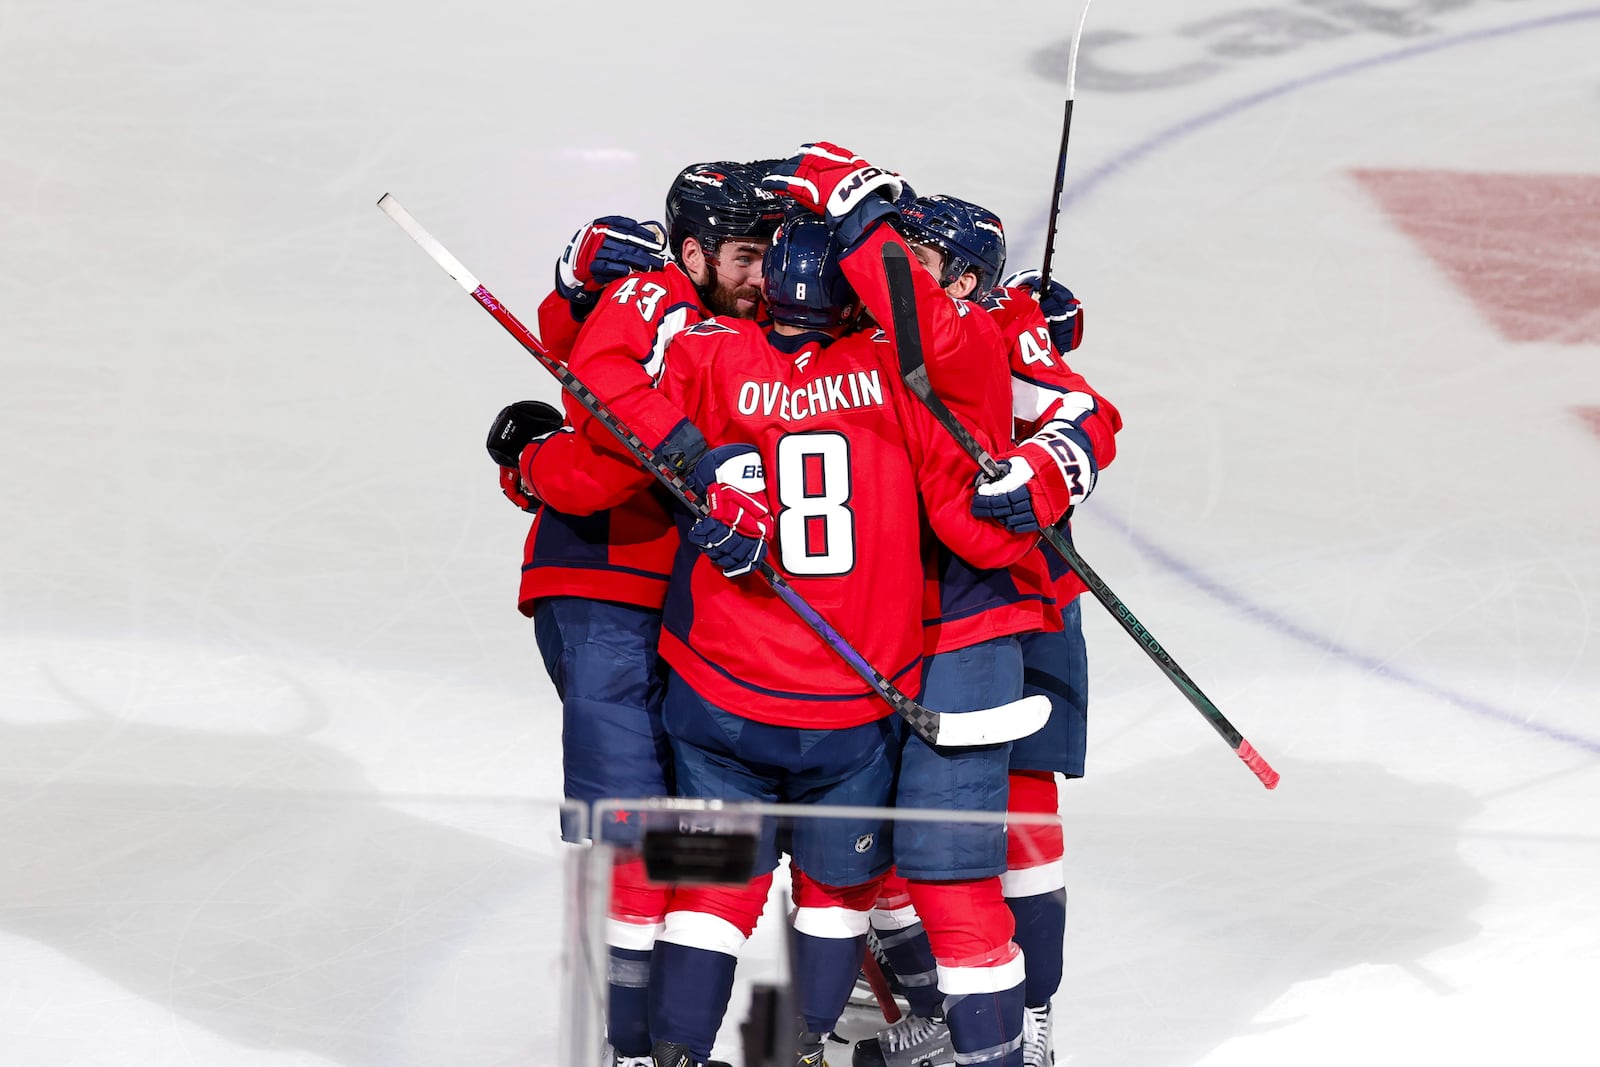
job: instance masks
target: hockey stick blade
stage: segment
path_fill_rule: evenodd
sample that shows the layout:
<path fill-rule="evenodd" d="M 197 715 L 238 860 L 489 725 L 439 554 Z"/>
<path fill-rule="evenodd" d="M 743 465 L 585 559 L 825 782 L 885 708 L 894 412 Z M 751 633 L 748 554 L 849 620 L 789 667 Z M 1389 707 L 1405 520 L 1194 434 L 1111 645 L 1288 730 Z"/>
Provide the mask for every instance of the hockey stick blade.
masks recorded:
<path fill-rule="evenodd" d="M 949 747 L 994 744 L 1026 736 L 1041 728 L 1050 713 L 1047 699 L 1039 696 L 952 716 L 929 709 L 902 692 L 863 658 L 765 559 L 757 570 L 784 602 L 929 744 Z M 651 473 L 694 513 L 705 514 L 704 505 L 685 481 L 659 459 L 608 407 L 558 360 L 550 356 L 531 332 L 388 192 L 379 199 L 377 206 L 389 217 L 574 396 Z"/>
<path fill-rule="evenodd" d="M 1078 51 L 1091 0 L 1084 0 L 1070 43 L 1067 70 L 1067 93 L 1064 108 L 1063 123 L 1052 197 L 1048 217 L 1047 235 L 1037 291 L 1041 294 L 1048 292 L 1051 277 L 1060 203 L 1064 190 L 1065 171 L 1075 96 L 1075 81 Z"/>
<path fill-rule="evenodd" d="M 1268 790 L 1275 788 L 1280 777 L 1201 690 L 1069 543 L 1057 525 L 1041 530 L 1043 537 L 1182 693 L 1238 755 Z M 890 294 L 894 336 L 903 379 L 936 418 L 974 460 L 986 476 L 994 479 L 1002 473 L 999 465 L 931 388 L 921 346 L 911 264 L 905 248 L 892 242 L 883 247 L 883 261 Z"/>
<path fill-rule="evenodd" d="M 961 713 L 940 713 L 936 739 L 929 743 L 947 747 L 964 747 L 997 744 L 1026 737 L 1044 726 L 1050 715 L 1049 698 L 1035 694 L 999 706 Z"/>

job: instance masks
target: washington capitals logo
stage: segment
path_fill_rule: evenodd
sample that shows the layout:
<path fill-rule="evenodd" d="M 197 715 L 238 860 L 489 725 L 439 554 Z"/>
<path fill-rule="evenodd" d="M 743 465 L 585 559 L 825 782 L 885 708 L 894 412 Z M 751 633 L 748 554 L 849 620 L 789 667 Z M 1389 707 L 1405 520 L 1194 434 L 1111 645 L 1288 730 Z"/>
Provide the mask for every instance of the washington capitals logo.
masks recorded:
<path fill-rule="evenodd" d="M 993 311 L 1006 306 L 1010 303 L 1012 295 L 1009 291 L 997 285 L 988 295 L 977 303 L 987 311 Z"/>
<path fill-rule="evenodd" d="M 695 324 L 684 331 L 687 335 L 702 336 L 716 334 L 733 334 L 738 333 L 735 329 L 719 321 L 715 317 Z"/>

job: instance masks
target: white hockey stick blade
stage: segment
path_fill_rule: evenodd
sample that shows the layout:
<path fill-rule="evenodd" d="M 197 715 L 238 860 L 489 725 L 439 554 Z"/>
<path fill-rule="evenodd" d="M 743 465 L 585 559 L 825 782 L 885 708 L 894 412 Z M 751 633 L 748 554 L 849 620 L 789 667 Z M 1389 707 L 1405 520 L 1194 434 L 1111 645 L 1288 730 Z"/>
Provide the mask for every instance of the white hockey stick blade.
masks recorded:
<path fill-rule="evenodd" d="M 1048 697 L 1036 694 L 999 706 L 972 713 L 939 713 L 938 742 L 939 747 L 962 747 L 1002 743 L 1028 736 L 1042 728 L 1049 717 L 1051 708 Z"/>
<path fill-rule="evenodd" d="M 481 286 L 474 275 L 415 220 L 398 202 L 391 194 L 385 192 L 376 205 L 394 221 L 446 271 L 466 292 L 473 293 Z"/>

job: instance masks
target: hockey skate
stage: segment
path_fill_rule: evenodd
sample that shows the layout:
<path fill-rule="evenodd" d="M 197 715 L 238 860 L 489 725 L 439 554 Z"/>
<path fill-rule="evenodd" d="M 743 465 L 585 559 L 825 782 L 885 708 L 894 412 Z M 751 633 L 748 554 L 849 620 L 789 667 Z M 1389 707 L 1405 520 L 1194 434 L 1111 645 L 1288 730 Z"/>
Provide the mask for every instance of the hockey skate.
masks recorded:
<path fill-rule="evenodd" d="M 803 1032 L 798 1035 L 796 1053 L 796 1067 L 827 1067 L 823 1052 L 828 1035 L 808 1032 Z"/>
<path fill-rule="evenodd" d="M 908 1014 L 875 1036 L 858 1042 L 853 1051 L 853 1067 L 950 1067 L 956 1063 L 955 1054 L 947 1025 L 941 1020 Z"/>
<path fill-rule="evenodd" d="M 1024 1067 L 1051 1067 L 1055 1063 L 1051 1037 L 1051 1007 L 1047 1004 L 1041 1007 L 1029 1007 L 1025 1009 L 1022 1050 Z"/>
<path fill-rule="evenodd" d="M 711 1067 L 706 1061 L 696 1060 L 685 1045 L 666 1041 L 656 1041 L 652 1049 L 652 1056 L 645 1062 L 655 1067 Z"/>

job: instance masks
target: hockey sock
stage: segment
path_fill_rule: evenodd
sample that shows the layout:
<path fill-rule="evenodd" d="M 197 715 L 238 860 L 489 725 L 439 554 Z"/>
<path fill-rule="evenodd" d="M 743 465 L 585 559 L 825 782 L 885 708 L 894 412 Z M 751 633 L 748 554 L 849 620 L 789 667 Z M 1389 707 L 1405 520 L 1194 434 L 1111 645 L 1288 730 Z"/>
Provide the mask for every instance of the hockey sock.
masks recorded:
<path fill-rule="evenodd" d="M 891 972 L 912 1013 L 925 1018 L 942 1018 L 942 998 L 938 991 L 935 959 L 923 925 L 912 904 L 907 880 L 892 870 L 885 878 L 874 910 L 871 914 L 871 924 L 887 971 Z"/>
<path fill-rule="evenodd" d="M 1024 1009 L 1020 954 L 1012 966 L 973 968 L 941 968 L 941 983 L 948 983 L 950 990 L 945 999 L 946 1019 L 958 1063 L 972 1067 L 1023 1067 L 1022 1038 Z M 985 988 L 991 985 L 1002 985 L 1015 979 L 1014 984 L 997 989 Z M 966 981 L 968 971 L 977 972 L 975 982 Z M 959 991 L 970 986 L 971 992 Z"/>
<path fill-rule="evenodd" d="M 707 1061 L 732 993 L 737 956 L 759 920 L 773 877 L 768 873 L 742 887 L 712 886 L 680 886 L 676 888 L 651 960 L 649 983 L 649 1031 L 656 1042 L 673 1042 L 687 1047 L 697 1061 Z"/>
<path fill-rule="evenodd" d="M 648 1011 L 648 987 L 651 951 L 662 925 L 672 888 L 647 882 L 641 858 L 629 857 L 614 863 L 607 928 L 608 970 L 607 1037 L 613 1048 L 623 1056 L 648 1056 L 651 1045 Z"/>
<path fill-rule="evenodd" d="M 930 1018 L 942 1017 L 942 999 L 938 989 L 935 960 L 923 924 L 908 904 L 898 908 L 875 910 L 871 919 L 881 953 L 898 980 L 912 1014 Z"/>
<path fill-rule="evenodd" d="M 935 882 L 908 881 L 907 887 L 913 903 L 924 922 L 937 962 L 938 987 L 944 997 L 944 1011 L 954 1048 L 961 1063 L 983 1067 L 1020 1067 L 1024 1008 L 1023 985 L 1026 975 L 1026 959 L 1012 939 L 1014 920 L 1003 899 L 999 877 L 963 881 Z"/>
<path fill-rule="evenodd" d="M 607 1033 L 610 1044 L 620 1055 L 630 1057 L 649 1056 L 651 1047 L 648 988 L 651 966 L 652 950 L 622 949 L 614 946 L 608 949 L 609 996 L 607 1018 Z"/>
<path fill-rule="evenodd" d="M 708 1061 L 732 991 L 737 957 L 730 953 L 690 947 L 660 940 L 652 956 L 650 974 L 650 1029 L 656 1040 L 673 1042 L 687 1046 L 697 1063 Z M 680 995 L 663 995 L 675 989 Z"/>
<path fill-rule="evenodd" d="M 1008 832 L 1007 871 L 1001 878 L 1002 889 L 1015 921 L 1014 939 L 1027 959 L 1026 1004 L 1031 1007 L 1046 1007 L 1059 986 L 1062 975 L 1066 898 L 1063 862 L 1064 844 L 1061 824 L 1054 819 L 1044 821 L 1013 820 Z M 1054 817 L 1059 807 L 1059 795 L 1054 775 L 1048 771 L 1011 771 L 1009 811 Z"/>
<path fill-rule="evenodd" d="M 806 1032 L 829 1033 L 836 1027 L 853 988 L 861 964 L 871 906 L 878 896 L 878 880 L 851 887 L 828 886 L 810 879 L 798 868 L 792 868 L 795 909 L 794 919 L 798 1006 Z"/>
<path fill-rule="evenodd" d="M 865 945 L 865 934 L 852 938 L 812 935 L 799 931 L 797 918 L 795 949 L 798 986 L 796 993 L 805 1031 L 825 1034 L 835 1029 L 853 988 Z"/>
<path fill-rule="evenodd" d="M 1021 897 L 1007 896 L 1006 901 L 1015 919 L 1016 931 L 1013 937 L 1026 958 L 1025 1003 L 1031 1007 L 1047 1006 L 1059 987 L 1063 971 L 1066 901 L 1066 891 L 1062 887 L 1051 892 Z"/>

